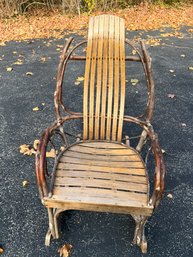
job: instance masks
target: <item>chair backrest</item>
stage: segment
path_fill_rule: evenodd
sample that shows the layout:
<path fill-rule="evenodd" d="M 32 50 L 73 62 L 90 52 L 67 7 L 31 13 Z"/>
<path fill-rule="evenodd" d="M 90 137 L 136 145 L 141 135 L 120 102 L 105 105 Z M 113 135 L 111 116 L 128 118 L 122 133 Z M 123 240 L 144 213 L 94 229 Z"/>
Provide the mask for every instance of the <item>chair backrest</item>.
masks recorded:
<path fill-rule="evenodd" d="M 122 133 L 125 99 L 125 34 L 124 19 L 111 15 L 101 15 L 99 16 L 91 17 L 89 23 L 88 38 L 86 58 L 85 77 L 84 83 L 83 116 L 83 129 L 84 127 L 83 136 L 84 140 L 106 140 L 121 141 L 122 137 Z"/>

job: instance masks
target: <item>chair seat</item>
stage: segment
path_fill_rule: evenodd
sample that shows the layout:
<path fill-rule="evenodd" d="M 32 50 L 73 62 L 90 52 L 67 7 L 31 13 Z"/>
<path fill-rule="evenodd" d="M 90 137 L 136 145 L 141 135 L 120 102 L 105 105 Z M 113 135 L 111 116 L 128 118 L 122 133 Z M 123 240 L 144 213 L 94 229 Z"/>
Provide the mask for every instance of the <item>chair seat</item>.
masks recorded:
<path fill-rule="evenodd" d="M 106 211 L 119 213 L 123 213 L 151 215 L 152 211 L 152 207 L 148 206 L 148 180 L 145 166 L 143 160 L 136 150 L 123 144 L 114 142 L 94 141 L 86 141 L 76 143 L 65 150 L 59 160 L 56 172 L 52 197 L 44 199 L 47 207 L 68 209 L 72 209 L 102 211 Z"/>

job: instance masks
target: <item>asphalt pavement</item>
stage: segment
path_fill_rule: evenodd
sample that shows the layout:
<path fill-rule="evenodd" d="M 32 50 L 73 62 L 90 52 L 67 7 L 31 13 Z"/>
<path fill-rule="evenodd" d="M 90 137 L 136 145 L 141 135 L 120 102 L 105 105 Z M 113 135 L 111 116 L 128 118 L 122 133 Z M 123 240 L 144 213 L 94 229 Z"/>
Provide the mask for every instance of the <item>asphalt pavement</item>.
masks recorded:
<path fill-rule="evenodd" d="M 132 244 L 134 221 L 127 215 L 118 215 L 107 213 L 99 213 L 75 211 L 69 211 L 61 215 L 60 221 L 62 233 L 59 240 L 53 240 L 50 247 L 43 246 L 48 224 L 46 209 L 42 205 L 38 195 L 34 167 L 34 157 L 25 156 L 19 153 L 19 146 L 23 144 L 33 144 L 34 140 L 38 138 L 44 129 L 55 120 L 53 97 L 56 73 L 61 48 L 64 43 L 64 39 L 38 39 L 19 42 L 11 41 L 0 47 L 0 171 L 0 245 L 4 250 L 3 257 L 59 257 L 58 248 L 69 242 L 73 247 L 70 257 L 134 257 L 142 256 L 140 249 Z M 154 127 L 159 136 L 161 145 L 164 150 L 167 170 L 165 195 L 159 207 L 146 225 L 146 233 L 148 241 L 148 253 L 144 256 L 151 257 L 193 257 L 193 251 L 193 146 L 193 35 L 187 31 L 191 28 L 184 27 L 180 30 L 181 36 L 170 36 L 173 30 L 166 27 L 164 32 L 157 31 L 145 32 L 141 31 L 127 32 L 128 39 L 140 37 L 153 40 L 147 46 L 152 57 L 154 78 L 156 85 L 156 107 L 153 122 Z M 145 104 L 143 80 L 140 69 L 134 69 L 132 65 L 127 68 L 128 77 L 126 110 L 128 114 L 137 114 Z M 82 82 L 78 85 L 74 84 L 78 76 L 84 76 L 84 64 L 79 62 L 76 66 L 73 62 L 69 66 L 65 83 L 66 90 L 64 96 L 68 105 L 73 109 L 82 108 Z M 76 124 L 68 125 L 68 132 L 76 131 Z M 138 79 L 137 85 L 132 86 L 130 82 L 131 78 Z M 74 35 L 76 42 L 80 42 L 82 36 Z M 21 183 L 26 180 L 30 183 L 25 188 Z M 39 111 L 33 111 L 34 107 L 39 107 Z"/>

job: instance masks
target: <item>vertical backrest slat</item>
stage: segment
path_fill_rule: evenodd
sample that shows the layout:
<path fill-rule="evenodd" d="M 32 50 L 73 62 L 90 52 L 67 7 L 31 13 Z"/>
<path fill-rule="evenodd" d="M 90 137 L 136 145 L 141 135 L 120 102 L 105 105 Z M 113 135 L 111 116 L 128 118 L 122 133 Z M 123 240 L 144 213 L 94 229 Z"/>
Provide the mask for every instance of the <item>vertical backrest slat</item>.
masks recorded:
<path fill-rule="evenodd" d="M 112 140 L 114 141 L 116 140 L 117 132 L 117 123 L 118 113 L 119 95 L 119 49 L 120 43 L 119 45 L 120 31 L 120 21 L 118 17 L 115 17 L 115 32 L 116 30 L 115 37 L 115 43 L 114 47 L 115 55 L 114 54 L 115 62 L 114 79 L 114 103 L 113 116 L 112 133 Z"/>
<path fill-rule="evenodd" d="M 113 61 L 114 55 L 114 33 L 116 33 L 114 28 L 115 24 L 115 18 L 114 16 L 110 16 L 110 20 L 109 35 L 109 67 L 108 86 L 108 101 L 107 118 L 107 122 L 106 135 L 106 139 L 109 140 L 110 140 L 111 136 L 111 126 L 112 112 L 112 108 L 113 90 L 113 77 L 114 59 Z"/>
<path fill-rule="evenodd" d="M 103 48 L 104 46 L 103 53 L 103 73 L 102 80 L 102 99 L 101 114 L 100 135 L 100 139 L 105 139 L 105 130 L 106 112 L 106 107 L 107 85 L 107 81 L 108 69 L 107 71 L 108 65 L 108 39 L 109 19 L 107 15 L 105 15 L 104 22 L 104 39 Z"/>
<path fill-rule="evenodd" d="M 90 84 L 90 91 L 89 110 L 89 139 L 91 140 L 93 139 L 94 129 L 94 124 L 93 126 L 94 120 L 94 98 L 95 80 L 95 74 L 96 64 L 97 52 L 98 34 L 99 22 L 98 24 L 99 17 L 95 17 L 94 22 L 93 34 L 92 43 L 92 51 L 91 56 L 92 60 L 91 65 Z"/>
<path fill-rule="evenodd" d="M 102 76 L 102 71 L 103 47 L 103 43 L 104 37 L 103 39 L 104 33 L 104 28 L 103 30 L 104 22 L 104 15 L 100 15 L 102 16 L 99 16 L 99 28 L 98 41 L 98 45 L 97 64 L 97 74 L 96 93 L 96 97 L 95 116 L 95 139 L 99 139 L 99 122 L 100 118 L 101 102 L 101 94 Z"/>
<path fill-rule="evenodd" d="M 91 59 L 92 45 L 93 27 L 94 21 L 94 17 L 92 17 L 89 22 L 88 42 L 87 46 L 86 63 L 85 71 L 84 88 L 83 105 L 83 114 L 84 118 L 83 129 L 83 138 L 85 141 L 88 137 L 88 92 L 90 73 L 90 65 Z"/>
<path fill-rule="evenodd" d="M 125 99 L 125 49 L 124 45 L 125 39 L 125 33 L 123 29 L 121 29 L 120 32 L 120 74 L 121 76 L 120 81 L 121 85 L 120 90 L 120 104 L 119 117 L 118 130 L 117 137 L 117 141 L 121 141 L 122 139 L 122 135 L 123 119 L 124 115 Z M 120 27 L 123 28 L 124 26 L 124 21 L 122 20 L 120 20 Z"/>
<path fill-rule="evenodd" d="M 125 97 L 125 47 L 124 22 L 121 18 L 111 15 L 99 15 L 91 18 L 89 24 L 88 41 L 86 58 L 86 62 L 84 86 L 83 121 L 84 122 L 83 129 L 84 129 L 83 136 L 84 141 L 88 139 L 122 141 L 122 133 Z"/>

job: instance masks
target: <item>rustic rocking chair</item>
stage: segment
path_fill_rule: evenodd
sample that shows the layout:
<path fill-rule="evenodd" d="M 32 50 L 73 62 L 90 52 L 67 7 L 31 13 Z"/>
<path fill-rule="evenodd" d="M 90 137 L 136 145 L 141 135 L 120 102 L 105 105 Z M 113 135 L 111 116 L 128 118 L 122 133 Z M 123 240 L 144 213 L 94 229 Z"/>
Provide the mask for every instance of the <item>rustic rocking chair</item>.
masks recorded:
<path fill-rule="evenodd" d="M 154 106 L 154 84 L 151 69 L 151 60 L 146 50 L 144 43 L 140 42 L 142 54 L 135 48 L 137 55 L 125 56 L 125 44 L 134 47 L 125 37 L 124 20 L 113 15 L 102 15 L 90 18 L 89 24 L 88 41 L 84 41 L 70 49 L 73 38 L 69 38 L 62 53 L 58 71 L 57 82 L 54 98 L 57 120 L 53 125 L 45 130 L 39 144 L 36 156 L 36 172 L 38 187 L 43 205 L 47 207 L 49 219 L 49 227 L 46 237 L 45 244 L 49 246 L 51 237 L 59 238 L 57 219 L 60 213 L 66 210 L 80 210 L 129 214 L 134 218 L 136 225 L 134 236 L 134 243 L 141 247 L 143 253 L 147 252 L 147 243 L 144 232 L 144 226 L 148 218 L 158 205 L 164 190 L 164 184 L 165 168 L 161 149 L 159 145 L 157 135 L 154 131 L 150 122 L 152 118 Z M 125 61 L 141 62 L 143 67 L 147 82 L 148 100 L 146 113 L 142 118 L 138 118 L 124 115 L 125 97 Z M 83 113 L 72 112 L 64 106 L 62 98 L 62 86 L 65 68 L 69 60 L 86 60 L 83 100 Z M 151 149 L 155 158 L 155 172 L 153 189 L 150 196 L 148 172 L 145 163 L 140 154 L 141 150 L 148 140 L 151 144 Z M 46 150 L 48 145 L 56 135 L 60 137 L 63 149 L 56 154 L 54 167 L 52 173 L 48 174 L 47 169 Z M 75 119 L 83 119 L 83 136 L 79 135 L 75 143 L 68 145 L 67 134 L 63 126 L 66 122 Z M 136 149 L 130 146 L 130 140 L 127 136 L 124 144 L 122 139 L 123 122 L 138 124 L 142 129 Z M 73 55 L 74 50 L 85 44 L 87 44 L 86 56 Z M 65 116 L 61 116 L 61 109 L 65 112 Z"/>

